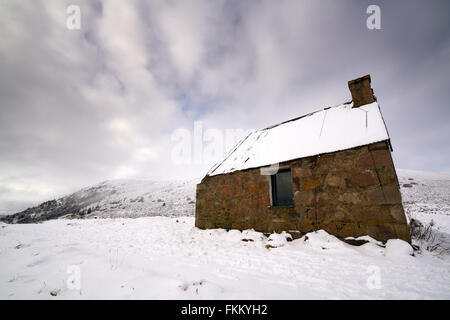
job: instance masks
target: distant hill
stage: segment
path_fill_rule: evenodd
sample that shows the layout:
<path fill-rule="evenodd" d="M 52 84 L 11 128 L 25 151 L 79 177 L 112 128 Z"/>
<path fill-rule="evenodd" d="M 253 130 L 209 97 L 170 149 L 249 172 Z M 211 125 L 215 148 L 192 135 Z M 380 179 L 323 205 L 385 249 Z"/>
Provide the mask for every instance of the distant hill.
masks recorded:
<path fill-rule="evenodd" d="M 74 193 L 55 200 L 47 201 L 39 205 L 11 215 L 0 217 L 4 221 L 10 223 L 30 223 L 63 217 L 68 218 L 97 218 L 157 216 L 194 216 L 195 202 L 195 187 L 198 180 L 178 181 L 151 181 L 129 180 L 110 180 L 90 187 L 84 188 Z"/>

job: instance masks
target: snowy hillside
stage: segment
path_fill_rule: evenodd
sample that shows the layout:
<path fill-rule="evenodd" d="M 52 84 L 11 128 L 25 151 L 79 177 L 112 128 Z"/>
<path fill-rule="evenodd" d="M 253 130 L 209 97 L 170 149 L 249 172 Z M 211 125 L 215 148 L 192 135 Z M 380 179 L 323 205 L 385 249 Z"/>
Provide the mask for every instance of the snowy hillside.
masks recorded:
<path fill-rule="evenodd" d="M 150 181 L 128 180 L 114 180 L 103 182 L 91 187 L 86 188 L 62 198 L 45 202 L 40 205 L 6 217 L 5 221 L 11 223 L 27 223 L 41 221 L 63 217 L 70 218 L 104 218 L 121 217 L 164 216 L 189 216 L 194 214 L 195 202 L 195 187 L 198 180 L 178 181 Z"/>

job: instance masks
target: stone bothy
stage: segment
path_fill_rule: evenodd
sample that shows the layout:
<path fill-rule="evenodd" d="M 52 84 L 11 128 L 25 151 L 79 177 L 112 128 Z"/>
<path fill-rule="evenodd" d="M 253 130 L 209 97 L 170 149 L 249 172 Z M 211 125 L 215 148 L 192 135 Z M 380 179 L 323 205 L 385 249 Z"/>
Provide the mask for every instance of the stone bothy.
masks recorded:
<path fill-rule="evenodd" d="M 340 238 L 353 237 L 368 235 L 380 241 L 397 238 L 410 242 L 410 235 L 402 203 L 398 180 L 391 155 L 392 148 L 379 105 L 374 97 L 369 75 L 347 82 L 354 101 L 315 112 L 251 133 L 236 145 L 226 157 L 212 168 L 197 186 L 195 224 L 199 228 L 252 229 L 266 233 L 286 231 L 297 237 L 308 232 L 321 229 Z"/>

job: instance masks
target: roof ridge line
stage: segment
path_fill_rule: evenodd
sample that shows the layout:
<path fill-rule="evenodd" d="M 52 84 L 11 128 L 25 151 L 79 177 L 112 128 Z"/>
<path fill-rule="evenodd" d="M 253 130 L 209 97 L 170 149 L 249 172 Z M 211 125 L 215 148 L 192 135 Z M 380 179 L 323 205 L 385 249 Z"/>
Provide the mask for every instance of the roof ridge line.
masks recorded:
<path fill-rule="evenodd" d="M 352 103 L 352 101 L 351 101 L 328 107 L 326 107 L 322 109 L 311 112 L 310 113 L 287 120 L 284 121 L 255 131 L 254 132 L 262 131 L 271 129 L 284 124 L 287 123 L 295 121 L 312 115 L 329 109 L 334 108 Z"/>

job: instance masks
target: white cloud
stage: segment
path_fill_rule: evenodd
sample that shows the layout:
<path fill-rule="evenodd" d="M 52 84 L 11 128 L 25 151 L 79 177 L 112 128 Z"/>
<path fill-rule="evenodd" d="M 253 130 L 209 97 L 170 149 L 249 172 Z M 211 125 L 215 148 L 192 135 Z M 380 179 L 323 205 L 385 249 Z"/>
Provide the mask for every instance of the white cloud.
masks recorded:
<path fill-rule="evenodd" d="M 157 15 L 153 15 L 158 18 L 159 28 L 162 34 L 160 35 L 170 54 L 173 62 L 179 74 L 183 80 L 190 81 L 194 73 L 201 63 L 204 58 L 205 50 L 205 39 L 207 31 L 211 28 L 210 23 L 213 23 L 208 18 L 210 1 L 202 1 L 193 2 L 189 1 L 175 1 L 166 2 L 162 5 L 158 6 L 159 11 Z"/>

